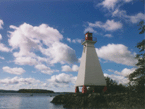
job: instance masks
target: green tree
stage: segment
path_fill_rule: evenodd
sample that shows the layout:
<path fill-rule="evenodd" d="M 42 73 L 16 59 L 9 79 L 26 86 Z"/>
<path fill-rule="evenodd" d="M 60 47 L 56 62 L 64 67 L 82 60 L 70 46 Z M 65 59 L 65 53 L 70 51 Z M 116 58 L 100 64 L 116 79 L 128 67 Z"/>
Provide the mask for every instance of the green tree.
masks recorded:
<path fill-rule="evenodd" d="M 117 84 L 117 82 L 108 77 L 105 78 L 107 85 L 107 91 L 105 92 L 110 93 L 116 93 L 125 92 L 127 88 L 123 85 L 121 84 Z"/>
<path fill-rule="evenodd" d="M 144 92 L 145 80 L 145 51 L 144 53 L 145 49 L 145 40 L 144 38 L 141 42 L 137 43 L 137 46 L 136 46 L 140 51 L 139 50 L 140 54 L 137 54 L 135 58 L 138 59 L 138 63 L 135 65 L 138 67 L 134 72 L 129 75 L 129 77 L 130 83 L 131 83 L 135 84 L 136 90 L 136 91 L 140 93 L 143 92 Z M 140 30 L 139 34 L 144 34 L 145 30 L 145 28 L 144 21 L 142 21 L 137 25 L 140 26 L 139 30 Z"/>

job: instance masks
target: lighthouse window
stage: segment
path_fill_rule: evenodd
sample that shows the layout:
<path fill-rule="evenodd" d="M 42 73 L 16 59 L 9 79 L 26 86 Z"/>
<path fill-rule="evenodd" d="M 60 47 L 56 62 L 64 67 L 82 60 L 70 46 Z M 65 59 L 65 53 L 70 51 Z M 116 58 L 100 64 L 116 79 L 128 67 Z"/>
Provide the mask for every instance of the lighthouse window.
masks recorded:
<path fill-rule="evenodd" d="M 89 37 L 92 37 L 92 34 L 89 34 Z"/>
<path fill-rule="evenodd" d="M 87 33 L 86 36 L 87 38 Z"/>

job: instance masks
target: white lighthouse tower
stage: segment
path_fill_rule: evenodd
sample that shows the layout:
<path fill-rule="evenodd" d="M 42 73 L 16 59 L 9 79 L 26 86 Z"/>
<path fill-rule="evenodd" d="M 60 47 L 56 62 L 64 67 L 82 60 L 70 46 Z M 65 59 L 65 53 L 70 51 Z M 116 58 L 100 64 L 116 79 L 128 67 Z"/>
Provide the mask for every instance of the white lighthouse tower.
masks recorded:
<path fill-rule="evenodd" d="M 82 93 L 86 93 L 87 92 L 87 88 L 85 87 L 90 86 L 106 86 L 106 82 L 100 65 L 99 61 L 94 45 L 97 41 L 97 40 L 92 37 L 92 33 L 87 32 L 85 35 L 85 39 L 82 43 L 83 47 L 82 58 L 81 56 L 81 61 L 78 74 L 76 83 L 75 87 L 76 86 L 75 92 L 77 92 L 78 88 L 79 87 L 83 87 L 82 89 Z"/>

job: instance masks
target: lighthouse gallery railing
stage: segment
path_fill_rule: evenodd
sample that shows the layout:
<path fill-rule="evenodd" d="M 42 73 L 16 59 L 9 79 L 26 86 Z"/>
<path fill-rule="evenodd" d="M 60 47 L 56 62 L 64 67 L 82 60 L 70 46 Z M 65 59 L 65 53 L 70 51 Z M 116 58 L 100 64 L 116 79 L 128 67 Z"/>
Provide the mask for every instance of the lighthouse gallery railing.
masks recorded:
<path fill-rule="evenodd" d="M 97 37 L 93 37 L 92 40 L 93 41 L 97 41 Z M 84 38 L 82 39 L 81 40 L 81 45 L 85 40 L 85 38 Z"/>

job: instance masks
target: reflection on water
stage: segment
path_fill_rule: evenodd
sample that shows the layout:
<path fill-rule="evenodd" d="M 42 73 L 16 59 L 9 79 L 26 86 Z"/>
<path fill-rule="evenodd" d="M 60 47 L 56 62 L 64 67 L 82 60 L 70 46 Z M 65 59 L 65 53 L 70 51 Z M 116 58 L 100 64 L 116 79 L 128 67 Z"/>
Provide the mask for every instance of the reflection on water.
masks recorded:
<path fill-rule="evenodd" d="M 21 93 L 23 94 L 17 93 L 0 93 L 0 109 L 7 109 L 5 108 L 14 109 L 64 109 L 63 106 L 64 105 L 55 105 L 49 102 L 53 99 L 53 97 L 56 95 L 54 94 L 33 94 L 33 97 L 32 95 L 28 93 L 27 94 Z M 52 97 L 49 96 L 52 95 Z"/>
<path fill-rule="evenodd" d="M 10 108 L 19 109 L 19 106 L 21 102 L 21 98 L 16 96 L 12 96 L 8 97 L 4 96 L 5 97 L 0 97 L 0 109 L 3 108 Z"/>

